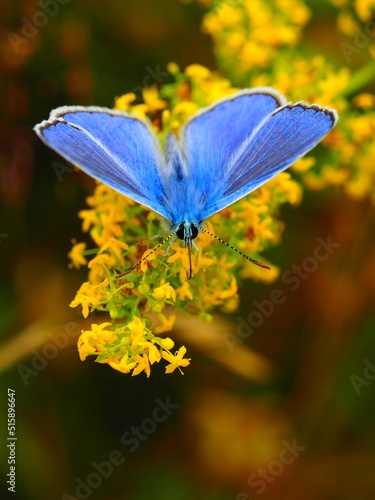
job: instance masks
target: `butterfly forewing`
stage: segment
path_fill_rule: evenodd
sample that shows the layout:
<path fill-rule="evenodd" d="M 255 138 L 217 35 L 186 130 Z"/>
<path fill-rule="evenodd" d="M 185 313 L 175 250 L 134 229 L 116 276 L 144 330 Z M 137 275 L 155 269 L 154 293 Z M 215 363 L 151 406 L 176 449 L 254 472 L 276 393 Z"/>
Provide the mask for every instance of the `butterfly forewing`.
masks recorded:
<path fill-rule="evenodd" d="M 165 195 L 163 184 L 164 166 L 161 151 L 156 138 L 148 126 L 146 122 L 112 110 L 104 108 L 63 107 L 52 112 L 50 119 L 36 126 L 35 130 L 45 143 L 70 162 L 78 166 L 84 171 L 91 176 L 123 194 L 148 207 L 165 217 L 171 218 L 166 208 Z"/>
<path fill-rule="evenodd" d="M 298 104 L 283 106 L 275 111 L 261 123 L 251 136 L 247 138 L 227 160 L 225 175 L 217 179 L 216 186 L 202 211 L 202 217 L 205 218 L 233 203 L 262 185 L 287 168 L 318 144 L 336 123 L 337 116 L 334 111 L 314 105 Z"/>

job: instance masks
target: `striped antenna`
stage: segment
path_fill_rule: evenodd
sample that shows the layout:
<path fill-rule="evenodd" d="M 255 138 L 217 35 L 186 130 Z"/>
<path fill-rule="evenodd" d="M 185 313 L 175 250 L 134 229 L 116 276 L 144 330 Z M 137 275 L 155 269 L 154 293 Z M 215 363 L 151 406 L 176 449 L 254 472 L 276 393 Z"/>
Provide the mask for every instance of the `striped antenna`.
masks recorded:
<path fill-rule="evenodd" d="M 154 247 L 152 251 L 147 254 L 146 256 L 141 259 L 134 265 L 123 273 L 116 275 L 117 279 L 122 277 L 129 273 L 135 269 L 143 262 L 148 259 L 149 256 L 155 252 L 167 242 L 172 236 L 176 234 L 177 230 L 177 228 L 175 231 L 170 234 L 160 243 Z"/>
<path fill-rule="evenodd" d="M 213 237 L 220 242 L 238 253 L 243 257 L 254 264 L 266 269 L 271 269 L 270 267 L 253 259 L 246 255 L 242 252 L 228 243 L 223 240 L 214 234 L 210 232 L 204 228 L 196 224 L 195 224 L 197 228 Z"/>

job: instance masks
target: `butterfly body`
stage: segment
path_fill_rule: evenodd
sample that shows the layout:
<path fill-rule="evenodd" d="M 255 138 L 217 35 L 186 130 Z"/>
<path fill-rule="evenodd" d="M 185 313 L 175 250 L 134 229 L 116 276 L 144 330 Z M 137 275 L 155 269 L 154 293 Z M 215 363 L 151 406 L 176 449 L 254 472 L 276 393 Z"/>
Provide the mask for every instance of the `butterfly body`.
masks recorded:
<path fill-rule="evenodd" d="M 65 106 L 52 111 L 50 118 L 35 126 L 35 131 L 44 142 L 66 159 L 94 178 L 151 209 L 170 221 L 173 233 L 190 249 L 192 242 L 203 229 L 201 225 L 204 220 L 248 194 L 284 170 L 309 151 L 330 131 L 337 121 L 337 111 L 304 102 L 291 104 L 273 88 L 260 87 L 240 91 L 201 110 L 190 118 L 180 132 L 178 138 L 172 133 L 167 134 L 164 153 L 151 126 L 147 121 L 124 112 L 97 107 Z"/>

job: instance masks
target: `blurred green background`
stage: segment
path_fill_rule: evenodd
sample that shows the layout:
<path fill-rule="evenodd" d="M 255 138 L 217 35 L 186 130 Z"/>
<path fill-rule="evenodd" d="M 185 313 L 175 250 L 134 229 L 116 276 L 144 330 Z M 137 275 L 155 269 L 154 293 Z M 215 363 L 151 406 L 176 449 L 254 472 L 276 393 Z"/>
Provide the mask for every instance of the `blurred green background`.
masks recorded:
<path fill-rule="evenodd" d="M 113 106 L 114 97 L 133 90 L 140 98 L 143 85 L 167 83 L 166 66 L 171 60 L 183 67 L 194 62 L 216 68 L 211 39 L 201 32 L 202 5 L 171 0 L 70 0 L 45 2 L 54 14 L 34 33 L 31 25 L 27 43 L 9 42 L 9 33 L 19 34 L 26 21 L 42 10 L 35 0 L 2 0 L 0 28 L 0 133 L 0 176 L 1 202 L 0 229 L 1 282 L 0 287 L 2 337 L 0 350 L 1 386 L 1 498 L 47 500 L 64 498 L 125 499 L 231 499 L 362 500 L 375 498 L 375 311 L 375 217 L 374 208 L 368 200 L 354 202 L 337 189 L 305 194 L 301 207 L 282 209 L 286 228 L 281 243 L 266 255 L 285 272 L 314 254 L 318 238 L 330 238 L 341 245 L 293 290 L 281 279 L 269 286 L 248 281 L 241 293 L 241 309 L 230 317 L 217 315 L 213 324 L 207 325 L 194 320 L 179 323 L 172 337 L 186 345 L 193 360 L 182 378 L 178 372 L 166 376 L 158 365 L 149 379 L 142 375 L 133 378 L 89 361 L 79 361 L 75 340 L 85 321 L 67 306 L 85 277 L 85 271 L 69 270 L 67 255 L 73 238 L 83 241 L 78 213 L 94 183 L 82 173 L 66 171 L 58 178 L 55 161 L 65 164 L 36 138 L 31 126 L 48 117 L 51 108 L 66 104 Z M 327 1 L 310 1 L 313 17 L 307 28 L 305 43 L 345 65 L 333 8 Z M 240 318 L 246 321 L 255 301 L 264 302 L 278 288 L 287 298 L 253 333 L 230 349 L 224 339 L 224 333 L 237 334 Z M 7 388 L 16 390 L 17 430 L 16 494 L 9 492 L 6 480 L 9 471 L 6 422 Z"/>

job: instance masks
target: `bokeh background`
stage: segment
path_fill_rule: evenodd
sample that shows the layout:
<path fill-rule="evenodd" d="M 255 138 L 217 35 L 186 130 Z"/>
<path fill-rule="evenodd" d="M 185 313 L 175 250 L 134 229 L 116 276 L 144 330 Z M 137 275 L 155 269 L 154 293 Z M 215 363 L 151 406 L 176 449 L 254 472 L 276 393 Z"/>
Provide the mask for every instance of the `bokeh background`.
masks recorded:
<path fill-rule="evenodd" d="M 144 85 L 168 83 L 168 76 L 159 77 L 171 60 L 182 68 L 195 62 L 214 70 L 230 71 L 208 32 L 200 27 L 207 10 L 216 8 L 211 2 L 180 2 L 176 0 L 75 0 L 67 1 L 1 0 L 0 5 L 0 115 L 0 176 L 1 204 L 0 227 L 1 281 L 0 285 L 1 367 L 1 498 L 49 500 L 62 498 L 127 499 L 231 499 L 362 500 L 374 498 L 375 490 L 375 253 L 375 213 L 371 194 L 353 197 L 341 186 L 306 192 L 299 207 L 283 206 L 281 217 L 285 225 L 282 242 L 267 252 L 267 258 L 286 272 L 313 255 L 319 237 L 325 241 L 329 235 L 339 246 L 292 290 L 281 278 L 270 285 L 246 280 L 241 289 L 240 309 L 230 315 L 216 313 L 213 323 L 208 325 L 194 319 L 178 322 L 171 337 L 187 346 L 192 362 L 184 374 L 165 375 L 161 366 L 153 370 L 152 377 L 124 375 L 90 360 L 80 362 L 76 347 L 77 335 L 86 324 L 82 317 L 67 306 L 86 277 L 85 270 L 69 270 L 67 256 L 73 239 L 83 240 L 78 213 L 94 186 L 87 176 L 67 169 L 59 179 L 53 165 L 60 159 L 36 138 L 31 126 L 47 117 L 52 108 L 65 104 L 113 106 L 115 96 L 134 91 L 140 100 Z M 311 13 L 295 46 L 307 59 L 321 53 L 337 67 L 348 66 L 355 75 L 371 63 L 371 3 L 312 0 L 305 3 Z M 7 387 L 16 389 L 17 433 L 16 494 L 7 492 L 6 403 Z M 254 301 L 267 301 L 277 288 L 286 298 L 249 336 L 238 337 L 239 325 L 254 309 Z M 356 45 L 354 28 L 350 33 L 349 14 L 363 29 L 368 26 L 367 44 Z M 28 23 L 44 4 L 51 10 L 46 24 L 39 27 Z M 364 78 L 361 91 L 371 94 L 375 89 L 372 78 Z M 353 10 L 355 3 L 370 13 L 367 23 Z M 165 413 L 154 410 L 169 401 L 172 405 Z M 355 48 L 349 58 L 342 42 Z M 289 9 L 288 2 L 266 2 Z M 27 35 L 25 43 L 8 34 Z M 60 343 L 60 349 L 51 348 L 52 339 Z M 228 334 L 238 340 L 228 346 Z M 112 457 L 116 465 L 102 465 Z M 72 331 L 67 342 L 66 328 Z"/>

